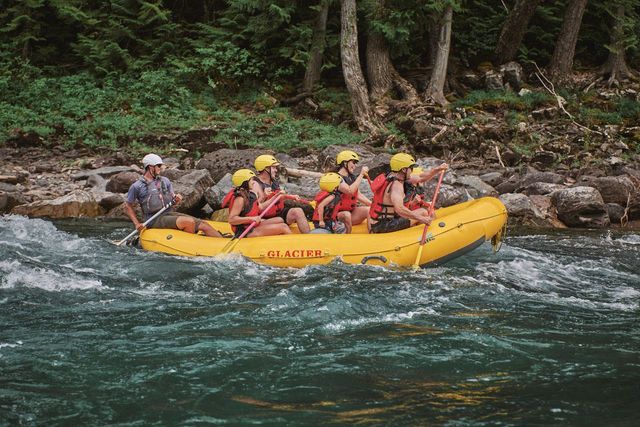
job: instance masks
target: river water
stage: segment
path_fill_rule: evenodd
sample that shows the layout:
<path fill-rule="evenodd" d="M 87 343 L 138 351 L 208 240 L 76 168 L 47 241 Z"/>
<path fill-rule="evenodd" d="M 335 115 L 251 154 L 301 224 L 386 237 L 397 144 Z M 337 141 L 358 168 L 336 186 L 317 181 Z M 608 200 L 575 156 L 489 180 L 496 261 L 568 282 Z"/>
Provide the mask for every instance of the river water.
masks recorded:
<path fill-rule="evenodd" d="M 488 244 L 444 266 L 416 272 L 337 264 L 298 270 L 263 267 L 240 259 L 186 259 L 113 246 L 110 242 L 130 232 L 127 225 L 85 221 L 51 222 L 14 216 L 0 217 L 0 425 L 200 425 L 219 424 L 316 425 L 320 424 L 403 425 L 636 425 L 640 412 L 640 234 L 632 232 L 513 232 L 496 255 Z"/>

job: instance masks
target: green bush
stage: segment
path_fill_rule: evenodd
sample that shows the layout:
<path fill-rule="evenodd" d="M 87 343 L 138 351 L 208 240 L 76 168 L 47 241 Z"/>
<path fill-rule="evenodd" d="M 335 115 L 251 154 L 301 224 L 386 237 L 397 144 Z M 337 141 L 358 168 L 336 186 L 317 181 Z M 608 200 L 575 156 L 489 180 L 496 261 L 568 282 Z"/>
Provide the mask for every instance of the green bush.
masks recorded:
<path fill-rule="evenodd" d="M 320 148 L 335 144 L 347 145 L 357 143 L 362 137 L 341 126 L 329 125 L 310 119 L 296 119 L 291 117 L 286 109 L 281 108 L 255 115 L 245 115 L 235 112 L 220 112 L 214 118 L 223 128 L 215 138 L 218 142 L 223 142 L 232 147 L 242 144 L 252 146 L 269 148 L 281 151 L 287 151 L 293 148 L 302 146 Z"/>

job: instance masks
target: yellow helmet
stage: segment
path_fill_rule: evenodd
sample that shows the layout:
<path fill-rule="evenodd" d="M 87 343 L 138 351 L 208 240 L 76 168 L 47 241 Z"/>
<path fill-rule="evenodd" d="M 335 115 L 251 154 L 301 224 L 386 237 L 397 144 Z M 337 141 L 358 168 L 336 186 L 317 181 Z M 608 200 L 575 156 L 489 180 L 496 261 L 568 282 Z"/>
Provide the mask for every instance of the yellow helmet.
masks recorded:
<path fill-rule="evenodd" d="M 353 160 L 357 162 L 360 161 L 358 154 L 353 151 L 349 150 L 345 150 L 338 153 L 338 154 L 336 158 L 336 165 L 339 165 L 346 161 L 348 161 Z"/>
<path fill-rule="evenodd" d="M 419 167 L 414 167 L 411 173 L 412 176 L 420 176 L 424 171 L 424 169 L 423 168 L 418 166 Z"/>
<path fill-rule="evenodd" d="M 234 186 L 234 187 L 238 187 L 242 186 L 245 182 L 256 176 L 254 172 L 249 169 L 240 169 L 235 172 L 232 176 L 232 182 Z"/>
<path fill-rule="evenodd" d="M 322 176 L 319 181 L 319 185 L 321 189 L 328 192 L 332 192 L 339 186 L 342 181 L 342 177 L 339 174 L 331 172 L 332 173 L 327 173 Z"/>
<path fill-rule="evenodd" d="M 256 158 L 254 164 L 256 171 L 259 172 L 263 171 L 265 168 L 276 165 L 276 166 L 280 164 L 279 163 L 275 157 L 271 155 L 268 155 L 264 154 L 266 155 L 261 155 Z"/>
<path fill-rule="evenodd" d="M 414 157 L 409 154 L 405 153 L 398 153 L 393 156 L 390 160 L 390 167 L 392 172 L 398 172 L 402 169 L 411 167 L 412 168 L 417 166 Z"/>

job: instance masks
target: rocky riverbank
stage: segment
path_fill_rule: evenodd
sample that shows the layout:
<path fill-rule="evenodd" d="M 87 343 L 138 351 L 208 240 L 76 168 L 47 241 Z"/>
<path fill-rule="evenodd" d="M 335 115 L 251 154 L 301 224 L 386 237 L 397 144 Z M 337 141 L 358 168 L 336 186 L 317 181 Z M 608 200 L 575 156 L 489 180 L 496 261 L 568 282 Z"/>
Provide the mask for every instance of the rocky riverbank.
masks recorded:
<path fill-rule="evenodd" d="M 445 161 L 451 162 L 451 170 L 445 175 L 438 202 L 438 206 L 448 206 L 473 198 L 488 196 L 499 197 L 508 208 L 510 224 L 546 228 L 578 227 L 585 228 L 623 227 L 640 228 L 640 171 L 624 163 L 615 163 L 599 169 L 567 170 L 542 170 L 530 165 L 506 166 L 501 162 L 493 163 L 484 158 L 459 160 L 449 158 L 419 157 L 418 163 L 427 168 Z M 141 170 L 135 159 L 121 153 L 97 153 L 85 148 L 68 150 L 63 147 L 34 146 L 0 147 L 0 212 L 37 217 L 59 218 L 90 217 L 126 219 L 122 205 L 130 184 L 139 177 Z M 238 168 L 251 166 L 255 157 L 266 150 L 248 149 L 237 150 L 222 148 L 207 153 L 196 161 L 179 150 L 174 157 L 164 157 L 168 167 L 165 172 L 184 199 L 177 210 L 201 217 L 224 217 L 224 211 L 218 212 L 222 198 L 231 186 L 230 174 Z M 331 146 L 321 151 L 303 152 L 297 155 L 274 153 L 282 163 L 281 179 L 290 193 L 312 199 L 317 191 L 317 176 L 332 167 L 336 154 L 345 147 Z M 371 176 L 385 172 L 390 156 L 386 151 L 363 145 L 352 147 L 362 158 L 361 164 L 369 167 Z M 363 183 L 361 190 L 365 195 L 372 196 L 368 184 Z"/>

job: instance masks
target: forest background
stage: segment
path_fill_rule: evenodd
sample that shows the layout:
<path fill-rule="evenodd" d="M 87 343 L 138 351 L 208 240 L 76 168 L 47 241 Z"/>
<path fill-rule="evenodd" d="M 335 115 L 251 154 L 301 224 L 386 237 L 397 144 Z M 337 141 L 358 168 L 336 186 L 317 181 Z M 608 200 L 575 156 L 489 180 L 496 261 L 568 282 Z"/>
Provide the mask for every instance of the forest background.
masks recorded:
<path fill-rule="evenodd" d="M 634 69 L 640 68 L 640 0 L 361 0 L 270 1 L 256 0 L 65 0 L 0 0 L 0 144 L 27 144 L 35 139 L 46 145 L 82 146 L 104 151 L 127 151 L 133 155 L 154 148 L 166 153 L 181 147 L 181 138 L 169 137 L 200 129 L 209 143 L 234 147 L 259 146 L 283 151 L 364 142 L 394 150 L 403 147 L 429 153 L 438 144 L 450 147 L 486 124 L 502 128 L 494 142 L 521 155 L 531 155 L 558 132 L 524 131 L 534 111 L 552 107 L 559 111 L 551 120 L 561 130 L 569 124 L 581 131 L 575 138 L 585 151 L 612 128 L 624 143 L 623 161 L 640 157 L 640 101 Z M 523 66 L 524 92 L 519 88 L 487 89 L 482 80 L 511 60 Z M 198 158 L 204 148 L 189 146 L 189 155 Z M 421 133 L 417 117 L 431 127 Z M 570 160 L 576 168 L 582 156 Z"/>

